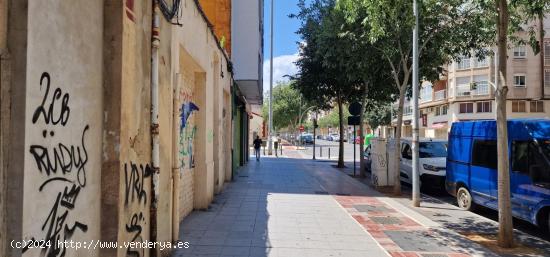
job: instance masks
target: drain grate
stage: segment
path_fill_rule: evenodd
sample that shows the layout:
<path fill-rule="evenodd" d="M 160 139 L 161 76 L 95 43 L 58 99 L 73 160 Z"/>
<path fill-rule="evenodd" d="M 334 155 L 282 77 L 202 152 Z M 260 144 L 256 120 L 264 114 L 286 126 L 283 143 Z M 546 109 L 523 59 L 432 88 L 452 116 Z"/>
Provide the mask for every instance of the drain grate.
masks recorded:
<path fill-rule="evenodd" d="M 326 191 L 315 191 L 315 194 L 323 195 L 327 195 L 330 194 Z"/>
<path fill-rule="evenodd" d="M 379 224 L 390 225 L 394 225 L 401 224 L 401 220 L 395 217 L 369 217 L 370 219 Z"/>

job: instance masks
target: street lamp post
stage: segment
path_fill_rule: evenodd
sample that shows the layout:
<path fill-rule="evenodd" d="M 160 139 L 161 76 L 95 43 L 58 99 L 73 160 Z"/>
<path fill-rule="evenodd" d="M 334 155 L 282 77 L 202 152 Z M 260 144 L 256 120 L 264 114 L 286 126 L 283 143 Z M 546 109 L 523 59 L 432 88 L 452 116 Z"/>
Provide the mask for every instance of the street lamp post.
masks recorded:
<path fill-rule="evenodd" d="M 419 88 L 419 55 L 418 51 L 419 37 L 419 16 L 417 0 L 413 0 L 413 9 L 415 20 L 415 26 L 413 32 L 413 93 L 412 97 L 413 101 L 413 126 L 412 149 L 412 173 L 413 177 L 412 180 L 413 184 L 412 197 L 412 203 L 414 207 L 420 207 L 419 168 L 419 102 L 418 104 L 419 98 L 418 94 Z"/>
<path fill-rule="evenodd" d="M 270 79 L 269 102 L 269 119 L 268 142 L 268 155 L 272 155 L 273 154 L 272 149 L 273 143 L 271 134 L 273 130 L 273 119 L 272 104 L 273 96 L 272 98 L 273 84 L 273 23 L 274 17 L 273 19 L 274 7 L 274 0 L 271 0 L 270 21 Z"/>

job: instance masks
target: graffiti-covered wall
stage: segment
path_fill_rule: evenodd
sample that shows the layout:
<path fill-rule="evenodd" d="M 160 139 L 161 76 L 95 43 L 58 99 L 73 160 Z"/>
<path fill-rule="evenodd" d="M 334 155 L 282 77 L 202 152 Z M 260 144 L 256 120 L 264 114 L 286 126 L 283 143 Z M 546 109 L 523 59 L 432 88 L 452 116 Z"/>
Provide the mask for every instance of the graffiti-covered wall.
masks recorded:
<path fill-rule="evenodd" d="M 102 1 L 74 0 L 76 1 L 28 1 L 28 45 L 27 52 L 25 136 L 23 219 L 22 230 L 23 239 L 44 240 L 47 244 L 44 249 L 23 249 L 23 256 L 97 256 L 97 251 L 85 249 L 76 250 L 61 244 L 58 240 L 72 240 L 86 242 L 99 238 L 100 229 L 99 221 L 101 160 L 102 106 L 102 48 L 103 26 Z M 73 14 L 74 10 L 86 11 L 86 20 L 79 15 Z M 81 35 L 85 31 L 86 37 Z"/>

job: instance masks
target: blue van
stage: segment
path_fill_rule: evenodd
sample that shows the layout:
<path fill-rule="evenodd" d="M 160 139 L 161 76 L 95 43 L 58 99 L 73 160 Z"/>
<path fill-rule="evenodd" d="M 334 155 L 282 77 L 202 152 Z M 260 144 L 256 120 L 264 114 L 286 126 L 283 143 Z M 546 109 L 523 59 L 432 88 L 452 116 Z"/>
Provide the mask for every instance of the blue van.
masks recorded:
<path fill-rule="evenodd" d="M 550 230 L 550 119 L 518 119 L 508 121 L 510 172 L 510 185 L 513 216 L 544 228 Z M 446 181 L 446 189 L 451 195 L 455 196 L 459 207 L 466 210 L 471 210 L 476 204 L 497 210 L 498 206 L 497 195 L 497 134 L 496 121 L 492 120 L 481 121 L 454 122 L 449 134 Z"/>

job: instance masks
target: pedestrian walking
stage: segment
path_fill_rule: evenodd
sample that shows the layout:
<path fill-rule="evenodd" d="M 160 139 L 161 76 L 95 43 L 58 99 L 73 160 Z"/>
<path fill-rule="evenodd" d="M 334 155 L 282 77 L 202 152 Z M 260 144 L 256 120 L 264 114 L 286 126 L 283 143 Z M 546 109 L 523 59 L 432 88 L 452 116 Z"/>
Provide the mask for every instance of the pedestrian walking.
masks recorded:
<path fill-rule="evenodd" d="M 258 162 L 260 159 L 260 150 L 262 143 L 262 141 L 258 135 L 255 140 L 254 139 L 253 143 L 256 159 Z"/>

